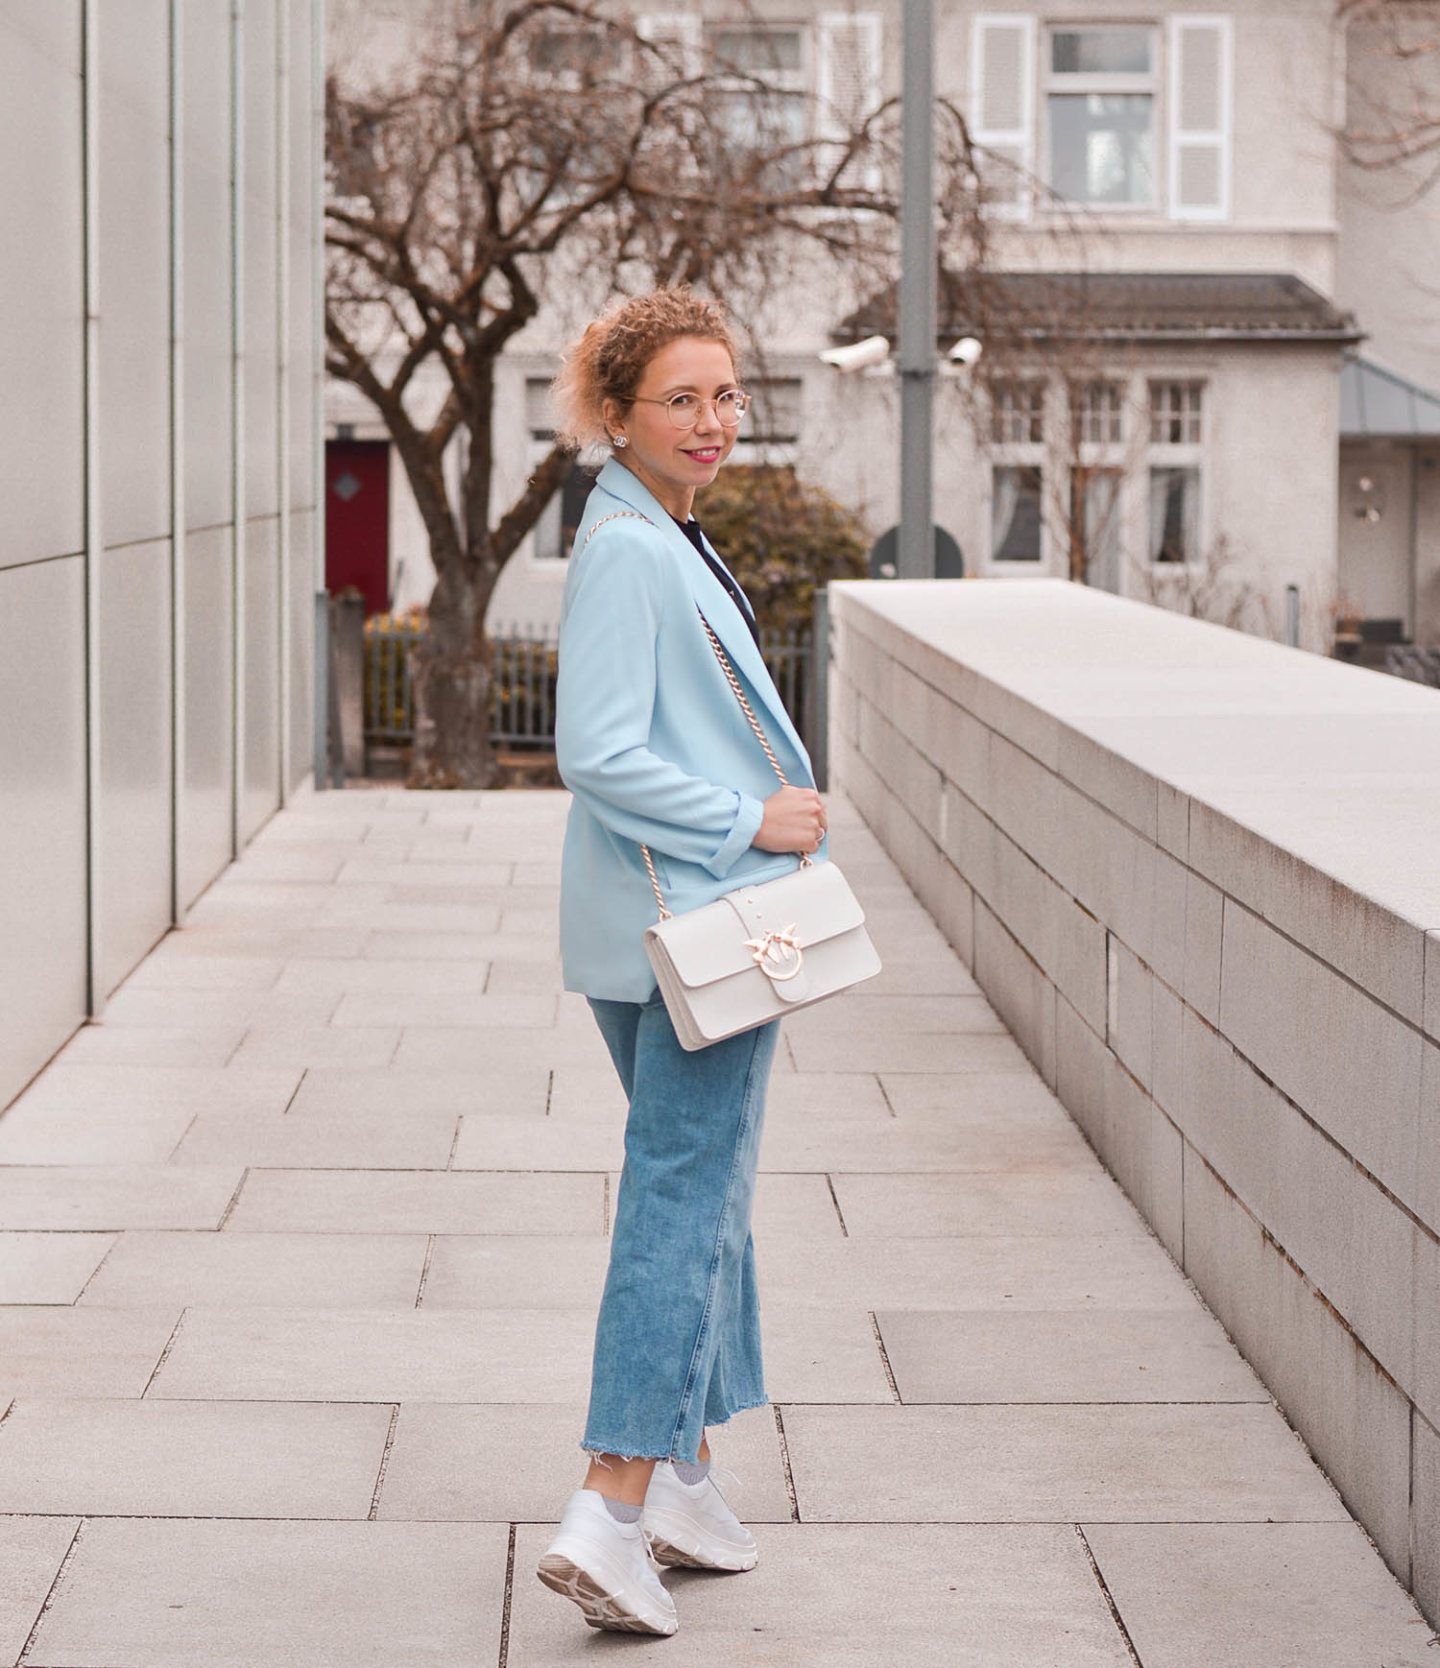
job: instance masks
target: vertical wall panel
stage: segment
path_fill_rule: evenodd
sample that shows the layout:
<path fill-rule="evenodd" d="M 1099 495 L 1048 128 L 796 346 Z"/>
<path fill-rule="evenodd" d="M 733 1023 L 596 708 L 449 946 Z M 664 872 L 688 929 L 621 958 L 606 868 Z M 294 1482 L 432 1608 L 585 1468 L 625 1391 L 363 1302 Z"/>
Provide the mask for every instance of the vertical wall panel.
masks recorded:
<path fill-rule="evenodd" d="M 180 898 L 187 908 L 229 861 L 231 849 L 232 724 L 231 719 L 233 635 L 231 615 L 231 535 L 227 526 L 189 532 L 185 544 L 185 734 L 183 843 L 180 858 Z"/>
<path fill-rule="evenodd" d="M 312 766 L 313 738 L 313 620 L 316 549 L 316 514 L 313 508 L 294 511 L 291 520 L 290 613 L 291 618 L 289 703 L 290 775 L 286 791 L 293 790 L 304 779 Z M 302 405 L 297 409 L 303 418 L 307 409 Z"/>
<path fill-rule="evenodd" d="M 0 672 L 0 808 L 0 900 L 0 1106 L 4 1106 L 83 1020 L 86 1006 L 85 714 L 84 703 L 83 561 L 74 558 L 0 571 L 0 617 L 11 624 Z"/>
<path fill-rule="evenodd" d="M 169 529 L 169 348 L 168 11 L 166 0 L 127 0 L 125 7 L 99 6 L 100 102 L 100 447 L 103 536 L 107 547 L 165 536 Z"/>
<path fill-rule="evenodd" d="M 277 617 L 278 605 L 278 519 L 266 518 L 250 522 L 246 527 L 244 593 L 245 620 L 244 713 L 245 756 L 243 764 L 240 836 L 247 841 L 279 804 L 279 677 Z"/>
<path fill-rule="evenodd" d="M 314 397 L 316 366 L 316 324 L 315 287 L 318 280 L 318 235 L 313 228 L 313 82 L 312 41 L 308 0 L 287 0 L 290 10 L 289 163 L 290 272 L 286 371 L 291 417 L 289 438 L 290 504 L 298 509 L 315 504 L 315 432 L 308 418 Z"/>
<path fill-rule="evenodd" d="M 276 179 L 276 0 L 247 0 L 245 7 L 244 120 L 245 142 L 244 186 L 245 312 L 246 512 L 251 518 L 277 511 L 277 302 Z"/>
<path fill-rule="evenodd" d="M 169 540 L 105 552 L 101 572 L 101 824 L 103 993 L 108 995 L 169 927 L 171 907 L 170 846 L 170 781 Z"/>
<path fill-rule="evenodd" d="M 230 153 L 229 0 L 183 0 L 184 121 L 184 244 L 185 496 L 188 527 L 214 527 L 231 519 L 231 229 L 229 195 Z"/>
<path fill-rule="evenodd" d="M 77 552 L 82 546 L 83 396 L 82 173 L 79 0 L 17 6 L 13 2 L 0 8 L 0 194 L 8 230 L 0 242 L 0 358 L 8 393 L 0 402 L 0 566 Z M 18 389 L 37 397 L 14 397 Z"/>

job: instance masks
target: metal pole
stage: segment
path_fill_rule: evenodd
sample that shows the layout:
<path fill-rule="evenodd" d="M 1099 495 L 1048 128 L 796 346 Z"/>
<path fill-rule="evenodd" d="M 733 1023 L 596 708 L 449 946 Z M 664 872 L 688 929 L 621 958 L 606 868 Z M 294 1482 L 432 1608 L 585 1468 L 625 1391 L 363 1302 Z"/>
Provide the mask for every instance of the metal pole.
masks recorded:
<path fill-rule="evenodd" d="M 170 266 L 169 277 L 171 326 L 170 379 L 171 670 L 171 922 L 176 927 L 184 926 L 186 910 L 185 888 L 186 704 L 187 673 L 185 576 L 186 543 L 184 372 L 185 368 L 183 162 L 184 104 L 182 0 L 169 0 L 169 127 Z"/>
<path fill-rule="evenodd" d="M 86 666 L 85 710 L 86 714 L 87 979 L 86 1005 L 89 1017 L 100 1019 L 106 998 L 101 820 L 103 813 L 101 761 L 102 692 L 101 688 L 100 567 L 103 546 L 100 491 L 99 366 L 100 335 L 99 68 L 98 0 L 86 0 L 82 14 L 83 250 L 84 320 L 83 353 L 84 401 L 83 430 L 84 506 L 83 545 Z"/>
<path fill-rule="evenodd" d="M 811 659 L 811 686 L 807 703 L 807 739 L 817 790 L 828 791 L 830 624 L 829 595 L 827 587 L 815 591 Z"/>
<path fill-rule="evenodd" d="M 1298 647 L 1299 637 L 1299 587 L 1289 583 L 1286 587 L 1286 631 L 1285 640 L 1288 646 Z"/>
<path fill-rule="evenodd" d="M 897 570 L 900 579 L 934 577 L 932 457 L 936 337 L 936 257 L 933 178 L 934 36 L 932 0 L 904 0 L 902 221 L 898 367 L 901 385 L 901 480 Z"/>

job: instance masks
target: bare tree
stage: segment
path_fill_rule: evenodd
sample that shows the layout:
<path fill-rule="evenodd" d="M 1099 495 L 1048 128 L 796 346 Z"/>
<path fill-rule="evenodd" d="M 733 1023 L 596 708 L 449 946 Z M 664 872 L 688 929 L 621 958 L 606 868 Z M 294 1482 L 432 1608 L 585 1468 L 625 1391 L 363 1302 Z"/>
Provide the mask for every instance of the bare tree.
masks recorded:
<path fill-rule="evenodd" d="M 1339 0 L 1336 20 L 1347 36 L 1347 106 L 1340 137 L 1347 158 L 1358 167 L 1372 171 L 1402 168 L 1414 178 L 1413 198 L 1425 194 L 1440 176 L 1440 4 L 1435 0 Z"/>
<path fill-rule="evenodd" d="M 363 392 L 386 423 L 424 522 L 437 575 L 426 637 L 413 653 L 416 723 L 411 782 L 419 786 L 485 786 L 492 777 L 485 612 L 499 576 L 572 465 L 565 447 L 554 444 L 512 503 L 493 502 L 496 361 L 558 289 L 602 299 L 613 290 L 689 281 L 734 298 L 764 292 L 802 244 L 848 266 L 893 272 L 891 228 L 898 206 L 885 187 L 895 110 L 823 112 L 824 121 L 795 120 L 794 94 L 768 77 L 764 63 L 705 61 L 688 43 L 646 37 L 623 6 L 592 0 L 437 0 L 395 67 L 366 69 L 362 51 L 337 67 L 328 84 L 328 371 Z M 967 192 L 947 187 L 953 215 Z"/>

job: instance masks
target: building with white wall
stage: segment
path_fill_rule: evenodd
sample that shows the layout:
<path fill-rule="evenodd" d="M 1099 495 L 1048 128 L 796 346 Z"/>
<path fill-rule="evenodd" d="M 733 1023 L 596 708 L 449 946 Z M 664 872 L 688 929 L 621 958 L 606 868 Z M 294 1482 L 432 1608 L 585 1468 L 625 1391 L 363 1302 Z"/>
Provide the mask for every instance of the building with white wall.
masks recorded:
<path fill-rule="evenodd" d="M 158 940 L 311 768 L 313 623 L 319 543 L 318 182 L 319 0 L 0 0 L 0 194 L 7 220 L 0 246 L 0 362 L 7 372 L 0 412 L 0 614 L 8 627 L 0 689 L 0 1105 L 4 1105 Z"/>
<path fill-rule="evenodd" d="M 976 374 L 1000 380 L 996 408 L 951 376 L 936 393 L 936 520 L 959 540 L 970 573 L 1051 576 L 1071 572 L 1072 540 L 1087 527 L 1090 582 L 1280 635 L 1293 585 L 1306 647 L 1328 649 L 1338 612 L 1358 613 L 1374 636 L 1440 639 L 1440 469 L 1430 430 L 1404 428 L 1396 415 L 1356 417 L 1361 378 L 1378 408 L 1373 372 L 1404 372 L 1425 415 L 1427 388 L 1440 387 L 1440 306 L 1427 275 L 1440 268 L 1440 224 L 1431 197 L 1403 203 L 1404 182 L 1357 172 L 1342 155 L 1348 79 L 1385 77 L 1387 61 L 1336 25 L 1333 0 L 1258 0 L 1201 14 L 1167 2 L 1136 11 L 1080 0 L 1053 8 L 938 0 L 936 92 L 961 107 L 988 156 L 990 269 L 998 275 L 1089 273 L 1110 286 L 1070 357 L 1041 341 L 1029 359 L 995 339 Z M 755 322 L 764 343 L 770 433 L 751 437 L 750 452 L 793 464 L 859 510 L 878 535 L 898 514 L 898 400 L 893 377 L 841 377 L 816 356 L 886 309 L 887 297 L 845 295 L 844 280 L 807 272 Z M 706 4 L 649 18 L 647 27 L 694 41 L 751 31 L 764 38 L 763 61 L 788 65 L 795 91 L 823 96 L 839 65 L 876 100 L 900 91 L 900 5 Z M 542 394 L 566 331 L 545 317 L 518 339 L 498 380 L 497 503 L 518 488 L 546 441 Z M 496 626 L 553 623 L 564 576 L 559 506 L 503 575 L 490 611 Z M 397 605 L 425 600 L 431 578 L 422 530 L 397 467 L 392 464 L 388 561 Z M 383 439 L 379 425 L 351 390 L 330 390 L 331 431 Z M 942 307 L 939 353 L 975 322 Z"/>

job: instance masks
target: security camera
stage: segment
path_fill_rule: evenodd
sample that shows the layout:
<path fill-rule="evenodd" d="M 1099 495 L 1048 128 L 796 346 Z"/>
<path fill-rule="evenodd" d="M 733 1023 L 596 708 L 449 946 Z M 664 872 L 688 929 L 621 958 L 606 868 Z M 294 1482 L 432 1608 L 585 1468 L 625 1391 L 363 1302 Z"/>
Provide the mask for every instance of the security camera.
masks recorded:
<path fill-rule="evenodd" d="M 890 343 L 886 336 L 877 334 L 850 345 L 824 350 L 818 356 L 823 362 L 842 372 L 854 372 L 882 364 L 890 355 Z"/>
<path fill-rule="evenodd" d="M 950 350 L 947 357 L 952 364 L 967 366 L 973 366 L 981 356 L 983 351 L 982 343 L 972 336 L 964 336 L 957 340 Z"/>

